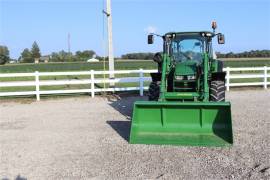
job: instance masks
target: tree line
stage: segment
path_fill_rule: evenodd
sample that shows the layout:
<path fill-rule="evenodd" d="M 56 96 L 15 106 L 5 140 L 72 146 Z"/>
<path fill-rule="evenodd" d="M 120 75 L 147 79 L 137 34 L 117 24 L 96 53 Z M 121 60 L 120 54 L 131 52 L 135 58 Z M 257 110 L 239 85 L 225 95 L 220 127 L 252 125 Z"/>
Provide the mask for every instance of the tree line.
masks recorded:
<path fill-rule="evenodd" d="M 139 53 L 131 53 L 125 54 L 120 57 L 123 59 L 139 59 L 148 60 L 152 60 L 154 56 L 155 53 L 148 52 L 144 53 L 145 52 L 141 52 Z"/>
<path fill-rule="evenodd" d="M 232 53 L 234 52 L 224 53 L 216 52 L 217 58 L 240 58 L 257 57 L 270 57 L 270 50 L 253 50 L 249 51 L 245 51 L 240 53 Z"/>
<path fill-rule="evenodd" d="M 99 56 L 95 56 L 96 52 L 92 50 L 76 51 L 74 55 L 72 52 L 67 52 L 63 50 L 62 50 L 58 52 L 52 52 L 51 54 L 42 56 L 39 46 L 36 41 L 34 41 L 31 48 L 25 48 L 21 53 L 19 59 L 18 57 L 18 62 L 23 63 L 34 63 L 36 59 L 40 62 L 47 60 L 50 62 L 66 62 L 81 61 L 85 61 L 89 59 L 94 57 L 101 60 L 103 58 Z M 7 46 L 1 45 L 0 46 L 0 64 L 4 64 L 10 61 L 10 54 Z M 107 59 L 109 58 L 105 58 L 105 60 Z"/>
<path fill-rule="evenodd" d="M 240 58 L 257 57 L 270 57 L 270 50 L 250 50 L 252 51 L 248 51 L 237 53 L 230 52 L 228 53 L 224 53 L 216 52 L 217 58 Z M 151 53 L 147 52 L 148 53 L 131 53 L 125 54 L 120 57 L 123 59 L 137 59 L 152 60 L 155 53 Z"/>
<path fill-rule="evenodd" d="M 53 52 L 49 55 L 41 56 L 40 49 L 37 43 L 35 42 L 34 42 L 30 51 L 28 48 L 24 49 L 19 58 L 19 61 L 23 63 L 32 63 L 36 60 L 34 59 L 37 58 L 41 61 L 47 60 L 51 62 L 66 62 L 81 61 L 85 61 L 93 57 L 96 53 L 92 50 L 77 51 L 74 55 L 72 52 L 67 52 L 63 50 L 62 50 L 58 52 Z"/>
<path fill-rule="evenodd" d="M 93 57 L 96 53 L 92 50 L 76 51 L 75 54 L 71 53 L 72 52 L 67 52 L 63 50 L 62 50 L 58 52 L 53 52 L 50 57 L 50 61 L 53 62 L 68 62 L 81 61 L 85 61 Z"/>
<path fill-rule="evenodd" d="M 77 51 L 73 54 L 72 52 L 67 52 L 63 50 L 62 50 L 58 52 L 53 52 L 50 54 L 42 57 L 39 46 L 36 41 L 34 41 L 31 48 L 26 48 L 22 51 L 20 56 L 18 60 L 19 60 L 20 63 L 34 63 L 36 58 L 40 61 L 44 61 L 44 58 L 51 62 L 64 62 L 85 61 L 94 57 L 97 59 L 102 60 L 108 60 L 108 57 L 103 58 L 105 57 L 97 56 L 95 52 L 96 51 L 91 50 Z M 234 52 L 224 53 L 216 52 L 217 58 L 238 58 L 261 57 L 270 57 L 270 50 L 250 50 L 252 51 L 247 51 L 239 53 L 232 53 Z M 119 58 L 114 58 L 116 59 L 147 60 L 152 60 L 155 53 L 147 52 L 141 52 L 137 53 L 130 53 L 124 54 Z M 0 65 L 6 63 L 10 61 L 10 53 L 8 47 L 3 45 L 0 45 Z"/>

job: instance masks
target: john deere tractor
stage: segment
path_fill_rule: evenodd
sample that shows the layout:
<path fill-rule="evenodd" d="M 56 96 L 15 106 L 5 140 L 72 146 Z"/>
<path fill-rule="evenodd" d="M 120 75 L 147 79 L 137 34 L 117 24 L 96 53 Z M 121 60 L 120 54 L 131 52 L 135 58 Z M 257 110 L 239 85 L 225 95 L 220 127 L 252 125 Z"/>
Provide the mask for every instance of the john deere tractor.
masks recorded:
<path fill-rule="evenodd" d="M 222 71 L 223 67 L 223 63 L 215 58 L 212 48 L 212 39 L 217 37 L 219 44 L 225 44 L 224 35 L 220 33 L 215 33 L 216 23 L 212 22 L 213 31 L 185 32 L 169 32 L 162 36 L 154 34 L 148 35 L 148 44 L 153 44 L 154 36 L 160 36 L 163 40 L 163 53 L 156 53 L 153 59 L 157 64 L 158 73 L 151 73 L 152 81 L 149 87 L 149 101 L 139 101 L 134 103 L 133 115 L 130 136 L 130 143 L 149 144 L 197 145 L 202 146 L 222 146 L 231 145 L 233 141 L 231 118 L 231 107 L 229 102 L 225 102 L 225 72 Z"/>

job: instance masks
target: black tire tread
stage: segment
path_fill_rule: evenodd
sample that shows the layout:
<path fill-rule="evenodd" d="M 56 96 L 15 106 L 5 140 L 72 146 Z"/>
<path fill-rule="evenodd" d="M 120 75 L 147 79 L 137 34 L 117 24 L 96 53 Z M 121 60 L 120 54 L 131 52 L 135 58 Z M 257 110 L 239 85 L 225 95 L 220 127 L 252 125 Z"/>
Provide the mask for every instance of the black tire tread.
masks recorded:
<path fill-rule="evenodd" d="M 148 100 L 151 101 L 158 101 L 160 91 L 160 87 L 158 82 L 151 82 L 149 86 L 148 95 Z"/>
<path fill-rule="evenodd" d="M 224 81 L 212 81 L 210 85 L 210 101 L 219 102 L 225 101 L 225 85 Z"/>

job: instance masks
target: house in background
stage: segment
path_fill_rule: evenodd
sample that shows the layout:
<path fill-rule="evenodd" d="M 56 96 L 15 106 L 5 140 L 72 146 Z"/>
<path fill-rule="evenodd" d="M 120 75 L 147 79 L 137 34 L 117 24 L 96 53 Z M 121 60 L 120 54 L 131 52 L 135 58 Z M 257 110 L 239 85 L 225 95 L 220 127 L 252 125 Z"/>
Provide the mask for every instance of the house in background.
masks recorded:
<path fill-rule="evenodd" d="M 48 55 L 44 56 L 42 56 L 39 58 L 39 62 L 48 63 L 50 58 L 50 56 Z"/>
<path fill-rule="evenodd" d="M 15 59 L 11 59 L 7 62 L 11 64 L 17 63 L 19 62 Z"/>
<path fill-rule="evenodd" d="M 39 63 L 39 58 L 34 58 L 34 62 L 35 64 Z"/>
<path fill-rule="evenodd" d="M 88 59 L 87 62 L 100 62 L 98 61 L 100 60 L 96 59 L 96 55 L 95 54 L 91 57 L 93 58 Z"/>

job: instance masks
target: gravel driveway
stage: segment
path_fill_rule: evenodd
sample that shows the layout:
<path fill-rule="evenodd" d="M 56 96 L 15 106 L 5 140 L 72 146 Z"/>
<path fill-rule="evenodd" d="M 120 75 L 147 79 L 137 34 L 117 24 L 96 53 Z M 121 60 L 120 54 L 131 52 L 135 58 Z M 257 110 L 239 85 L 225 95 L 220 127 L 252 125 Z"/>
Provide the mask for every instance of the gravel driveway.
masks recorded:
<path fill-rule="evenodd" d="M 226 97 L 232 102 L 232 107 L 234 138 L 234 145 L 230 148 L 216 148 L 169 146 L 147 145 L 131 145 L 127 143 L 130 126 L 130 118 L 133 102 L 143 98 L 131 96 L 98 97 L 94 98 L 86 97 L 43 99 L 39 102 L 32 100 L 26 102 L 21 100 L 13 101 L 2 101 L 0 107 L 0 179 L 6 180 L 13 179 L 19 180 L 34 179 L 142 179 L 270 179 L 270 90 L 246 90 L 244 91 L 230 91 Z"/>

